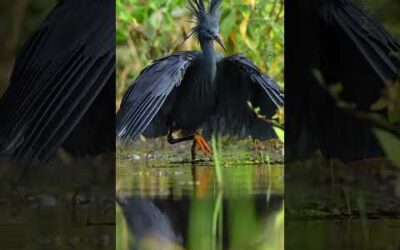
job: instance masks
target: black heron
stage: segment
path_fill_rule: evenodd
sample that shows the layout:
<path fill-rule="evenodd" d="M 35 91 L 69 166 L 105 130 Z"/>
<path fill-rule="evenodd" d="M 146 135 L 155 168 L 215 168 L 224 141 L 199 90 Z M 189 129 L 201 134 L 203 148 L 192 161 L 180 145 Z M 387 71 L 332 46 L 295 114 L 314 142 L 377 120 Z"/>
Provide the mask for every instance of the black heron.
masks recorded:
<path fill-rule="evenodd" d="M 392 35 L 373 17 L 348 0 L 307 0 L 303 1 L 288 1 L 286 8 L 285 23 L 287 30 L 285 40 L 285 58 L 287 63 L 285 68 L 286 122 L 285 130 L 286 134 L 286 160 L 303 159 L 309 157 L 315 150 L 320 149 L 323 155 L 328 158 L 337 158 L 345 161 L 358 160 L 383 155 L 382 150 L 371 129 L 372 124 L 366 120 L 360 119 L 343 108 L 339 108 L 336 101 L 320 86 L 320 82 L 315 76 L 314 71 L 318 70 L 321 74 L 326 85 L 330 86 L 337 83 L 342 84 L 341 99 L 355 105 L 356 112 L 369 112 L 372 105 L 377 102 L 386 86 L 393 84 L 396 80 L 400 71 L 400 60 L 396 55 L 400 50 L 400 45 Z M 373 112 L 384 116 L 388 113 L 385 108 Z"/>
<path fill-rule="evenodd" d="M 114 43 L 115 27 L 114 0 L 65 0 L 58 3 L 24 45 L 15 63 L 8 88 L 0 100 L 0 149 L 3 154 L 9 154 L 19 161 L 33 162 L 46 160 L 61 146 L 76 156 L 91 155 L 113 150 L 115 143 L 114 125 L 115 109 L 115 47 Z"/>
<path fill-rule="evenodd" d="M 202 51 L 194 51 L 178 52 L 157 60 L 143 70 L 125 94 L 117 115 L 117 137 L 123 141 L 135 139 L 142 133 L 147 137 L 156 137 L 167 135 L 168 142 L 172 144 L 193 139 L 192 154 L 193 161 L 197 144 L 204 153 L 211 153 L 211 149 L 207 144 L 199 129 L 211 134 L 226 134 L 238 136 L 251 136 L 255 138 L 268 139 L 275 136 L 271 126 L 260 119 L 248 105 L 249 100 L 254 107 L 260 107 L 261 113 L 269 118 L 283 105 L 283 93 L 275 82 L 258 68 L 245 56 L 238 54 L 227 56 L 223 56 L 214 50 L 214 40 L 224 49 L 224 45 L 219 36 L 219 22 L 221 0 L 212 0 L 207 11 L 203 0 L 189 0 L 189 8 L 197 23 L 188 37 L 194 35 L 198 40 Z M 174 138 L 173 133 L 180 130 L 182 137 Z"/>

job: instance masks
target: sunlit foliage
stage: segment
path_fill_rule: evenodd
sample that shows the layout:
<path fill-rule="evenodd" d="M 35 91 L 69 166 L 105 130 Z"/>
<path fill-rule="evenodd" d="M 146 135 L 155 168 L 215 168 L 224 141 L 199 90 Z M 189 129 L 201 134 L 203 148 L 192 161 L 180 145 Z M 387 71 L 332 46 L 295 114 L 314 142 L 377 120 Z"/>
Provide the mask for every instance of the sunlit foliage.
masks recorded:
<path fill-rule="evenodd" d="M 187 0 L 167 0 L 159 1 L 137 0 L 117 0 L 117 92 L 118 102 L 127 88 L 142 69 L 156 59 L 179 50 L 198 50 L 199 47 L 195 39 L 191 38 L 183 44 L 182 43 L 193 25 L 191 16 L 187 8 Z M 227 54 L 243 53 L 256 63 L 262 70 L 272 76 L 274 80 L 283 86 L 283 68 L 284 64 L 283 51 L 284 28 L 283 23 L 283 0 L 224 0 L 222 6 L 222 16 L 220 22 L 220 33 L 227 47 Z"/>

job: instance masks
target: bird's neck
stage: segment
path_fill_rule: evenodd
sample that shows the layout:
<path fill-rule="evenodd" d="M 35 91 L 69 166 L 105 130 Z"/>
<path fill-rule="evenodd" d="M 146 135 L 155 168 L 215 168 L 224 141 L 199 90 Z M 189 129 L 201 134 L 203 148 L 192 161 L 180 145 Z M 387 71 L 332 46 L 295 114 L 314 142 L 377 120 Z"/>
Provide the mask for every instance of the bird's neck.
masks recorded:
<path fill-rule="evenodd" d="M 216 54 L 214 50 L 213 42 L 211 40 L 207 40 L 205 41 L 201 41 L 200 43 L 202 50 L 203 56 L 202 65 L 202 69 L 206 72 L 203 72 L 211 78 L 209 79 L 212 83 L 214 81 L 216 74 Z"/>

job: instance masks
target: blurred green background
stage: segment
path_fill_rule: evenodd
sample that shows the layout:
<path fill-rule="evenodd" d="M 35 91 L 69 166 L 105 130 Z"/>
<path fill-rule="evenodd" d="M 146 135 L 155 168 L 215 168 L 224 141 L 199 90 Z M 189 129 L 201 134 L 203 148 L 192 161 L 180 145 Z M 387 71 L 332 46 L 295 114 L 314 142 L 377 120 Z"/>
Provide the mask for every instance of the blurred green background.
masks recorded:
<path fill-rule="evenodd" d="M 353 0 L 357 5 L 363 8 L 366 12 L 370 14 L 380 21 L 390 32 L 396 38 L 400 41 L 400 1 L 396 0 Z"/>
<path fill-rule="evenodd" d="M 128 87 L 143 68 L 150 64 L 153 60 L 180 50 L 200 50 L 199 46 L 193 37 L 183 44 L 181 43 L 194 25 L 189 22 L 192 18 L 187 8 L 187 0 L 117 0 L 117 105 Z M 284 9 L 283 0 L 225 0 L 222 4 L 222 14 L 220 22 L 220 34 L 227 47 L 227 54 L 242 53 L 254 61 L 256 65 L 269 75 L 283 87 L 284 48 L 283 44 L 284 34 Z M 209 1 L 205 0 L 207 6 Z"/>

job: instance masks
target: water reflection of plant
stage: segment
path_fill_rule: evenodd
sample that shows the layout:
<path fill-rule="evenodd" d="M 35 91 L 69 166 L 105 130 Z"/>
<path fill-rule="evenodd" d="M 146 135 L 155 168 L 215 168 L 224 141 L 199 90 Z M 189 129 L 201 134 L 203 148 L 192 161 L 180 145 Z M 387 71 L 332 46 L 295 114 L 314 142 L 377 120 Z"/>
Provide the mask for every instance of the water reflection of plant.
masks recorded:
<path fill-rule="evenodd" d="M 117 207 L 116 249 L 132 249 L 132 246 L 138 246 L 133 249 L 148 250 L 158 250 L 163 249 L 167 250 L 178 249 L 203 250 L 242 249 L 267 250 L 278 250 L 283 249 L 284 239 L 284 217 L 283 206 L 281 205 L 273 209 L 266 215 L 261 215 L 257 213 L 255 198 L 252 196 L 224 197 L 221 193 L 215 197 L 191 197 L 188 215 L 188 225 L 187 232 L 181 232 L 177 231 L 173 232 L 177 237 L 187 237 L 185 247 L 182 241 L 178 242 L 165 236 L 165 232 L 160 232 L 157 230 L 163 230 L 165 222 L 161 223 L 161 217 L 159 229 L 151 228 L 147 231 L 143 231 L 137 235 L 133 235 L 131 230 L 125 221 L 123 209 Z M 171 218 L 170 223 L 175 218 Z M 186 220 L 184 217 L 179 219 Z"/>
<path fill-rule="evenodd" d="M 131 185 L 125 191 L 129 193 L 130 188 L 137 190 L 132 194 L 142 197 L 162 197 L 156 199 L 164 199 L 178 203 L 182 200 L 189 199 L 187 214 L 180 214 L 179 220 L 188 221 L 188 228 L 186 232 L 175 233 L 187 238 L 185 249 L 283 249 L 283 208 L 282 201 L 283 189 L 282 166 L 271 166 L 269 170 L 266 166 L 255 167 L 243 166 L 221 167 L 222 180 L 221 184 L 217 184 L 217 179 L 214 167 L 199 167 L 191 171 L 188 165 L 184 172 L 178 176 L 167 174 L 183 170 L 181 167 L 157 168 L 144 167 L 141 176 L 148 176 L 144 178 L 136 178 L 132 179 L 132 175 L 128 175 L 126 180 Z M 117 249 L 125 249 L 135 241 L 125 224 L 121 209 L 117 208 Z M 163 241 L 163 247 L 168 246 L 172 248 L 148 248 L 151 249 L 183 249 L 181 244 L 179 248 L 174 244 L 168 244 Z M 192 190 L 187 193 L 182 193 L 177 183 L 187 182 L 183 190 Z M 154 187 L 154 192 L 149 190 L 152 185 L 159 185 L 163 186 L 169 184 L 165 188 Z M 153 244 L 160 244 L 159 237 L 155 237 Z M 127 186 L 117 185 L 122 191 Z M 144 190 L 138 193 L 137 187 L 141 187 Z M 268 215 L 260 216 L 260 210 Z M 270 187 L 270 195 L 265 191 Z M 261 178 L 265 181 L 260 184 Z M 165 193 L 168 189 L 171 193 Z"/>

